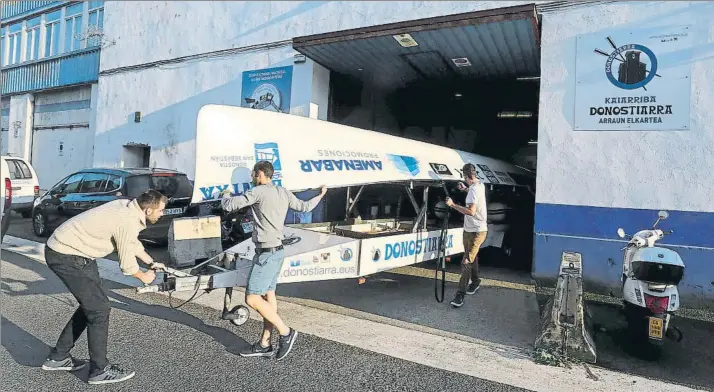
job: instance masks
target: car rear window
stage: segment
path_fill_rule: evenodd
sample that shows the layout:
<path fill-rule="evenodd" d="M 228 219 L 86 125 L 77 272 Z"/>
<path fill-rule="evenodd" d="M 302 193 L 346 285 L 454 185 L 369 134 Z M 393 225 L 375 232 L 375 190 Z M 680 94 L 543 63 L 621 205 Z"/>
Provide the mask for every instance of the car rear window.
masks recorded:
<path fill-rule="evenodd" d="M 33 179 L 32 174 L 29 168 L 26 163 L 20 160 L 16 159 L 7 159 L 8 166 L 11 174 L 11 179 Z"/>
<path fill-rule="evenodd" d="M 151 174 L 132 176 L 127 178 L 127 192 L 129 197 L 135 198 L 148 189 L 153 189 L 158 191 L 169 198 L 182 198 L 191 197 L 193 189 L 190 182 L 185 174 L 163 173 Z"/>

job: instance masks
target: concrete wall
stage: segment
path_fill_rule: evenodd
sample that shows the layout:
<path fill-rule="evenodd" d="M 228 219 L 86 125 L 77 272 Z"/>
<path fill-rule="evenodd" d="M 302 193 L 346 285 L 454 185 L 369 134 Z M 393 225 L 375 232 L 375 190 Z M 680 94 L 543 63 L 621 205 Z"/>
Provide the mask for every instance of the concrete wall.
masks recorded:
<path fill-rule="evenodd" d="M 680 286 L 684 306 L 698 306 L 714 297 L 714 238 L 709 234 L 714 222 L 714 203 L 711 196 L 714 191 L 714 115 L 711 109 L 714 105 L 714 4 L 710 2 L 627 2 L 543 15 L 542 33 L 542 69 L 538 153 L 535 267 L 535 277 L 555 276 L 561 252 L 566 250 L 582 252 L 584 259 L 584 273 L 591 289 L 619 293 L 623 244 L 616 235 L 617 228 L 622 227 L 629 233 L 652 226 L 660 209 L 668 210 L 671 217 L 660 226 L 676 232 L 662 241 L 678 251 L 686 263 L 685 279 Z M 691 122 L 688 131 L 574 131 L 575 66 L 576 35 L 603 31 L 603 49 L 609 50 L 605 30 L 613 28 L 630 29 L 650 28 L 691 24 L 694 45 L 691 51 Z"/>

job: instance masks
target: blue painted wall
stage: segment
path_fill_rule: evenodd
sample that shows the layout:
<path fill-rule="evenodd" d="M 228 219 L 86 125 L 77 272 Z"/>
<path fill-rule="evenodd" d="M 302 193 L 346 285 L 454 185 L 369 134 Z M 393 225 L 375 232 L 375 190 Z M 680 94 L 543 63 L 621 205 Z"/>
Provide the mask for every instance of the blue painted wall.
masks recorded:
<path fill-rule="evenodd" d="M 638 230 L 650 228 L 657 218 L 658 210 L 593 207 L 539 203 L 536 207 L 535 224 L 535 256 L 533 268 L 533 278 L 543 282 L 550 282 L 557 274 L 562 252 L 569 251 L 580 252 L 583 257 L 583 271 L 587 290 L 604 294 L 612 293 L 619 297 L 623 253 L 620 249 L 627 243 L 616 235 L 617 229 L 621 227 L 630 235 Z M 660 222 L 657 227 L 664 230 L 674 230 L 673 234 L 667 236 L 657 244 L 673 249 L 679 253 L 686 265 L 685 276 L 679 287 L 683 305 L 692 307 L 711 306 L 707 304 L 714 296 L 714 236 L 712 232 L 714 225 L 714 213 L 666 210 L 671 214 L 668 219 Z"/>

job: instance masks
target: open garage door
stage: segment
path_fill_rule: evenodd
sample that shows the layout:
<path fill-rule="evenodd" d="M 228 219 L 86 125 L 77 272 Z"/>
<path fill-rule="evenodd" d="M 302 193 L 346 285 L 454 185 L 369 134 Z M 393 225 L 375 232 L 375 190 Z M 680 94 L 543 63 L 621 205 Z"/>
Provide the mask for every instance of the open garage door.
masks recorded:
<path fill-rule="evenodd" d="M 293 48 L 330 71 L 330 97 L 328 121 L 336 122 L 472 152 L 515 163 L 535 171 L 535 148 L 537 141 L 537 113 L 539 102 L 540 53 L 539 26 L 535 4 L 430 18 L 294 38 Z M 491 186 L 487 193 L 490 219 L 497 221 L 507 214 L 512 228 L 507 240 L 520 249 L 507 252 L 511 267 L 528 271 L 531 267 L 534 194 L 516 195 L 513 188 L 505 186 Z M 493 264 L 504 266 L 503 258 Z"/>
<path fill-rule="evenodd" d="M 499 78 L 511 76 L 539 76 L 539 31 L 535 5 L 526 5 L 431 18 L 293 38 L 294 49 L 331 70 L 361 78 L 366 74 L 373 75 L 372 82 L 384 88 L 402 87 L 410 83 L 426 79 L 444 79 L 457 80 L 483 78 Z"/>
<path fill-rule="evenodd" d="M 348 125 L 380 131 L 513 161 L 535 171 L 535 145 L 537 138 L 538 83 L 540 72 L 539 27 L 535 4 L 430 18 L 293 38 L 293 48 L 331 71 L 331 96 L 328 120 Z M 344 109 L 349 101 L 360 101 L 371 110 Z M 356 97 L 349 97 L 349 90 L 355 90 Z M 509 144 L 502 143 L 506 134 Z"/>

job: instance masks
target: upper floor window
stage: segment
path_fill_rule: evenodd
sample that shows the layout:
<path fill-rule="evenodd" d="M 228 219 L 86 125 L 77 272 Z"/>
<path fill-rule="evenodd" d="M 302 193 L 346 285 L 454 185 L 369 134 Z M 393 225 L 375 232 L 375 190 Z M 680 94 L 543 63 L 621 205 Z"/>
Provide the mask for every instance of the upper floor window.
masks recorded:
<path fill-rule="evenodd" d="M 15 64 L 21 62 L 22 48 L 22 39 L 21 41 L 22 33 L 22 22 L 20 22 L 9 26 L 9 30 L 8 55 L 5 61 L 5 65 L 10 65 Z"/>
<path fill-rule="evenodd" d="M 45 15 L 45 46 L 44 57 L 53 56 L 59 54 L 61 39 L 60 40 L 61 18 L 61 10 L 58 10 Z"/>
<path fill-rule="evenodd" d="M 40 17 L 38 17 L 28 20 L 26 24 L 26 32 L 25 61 L 30 61 L 39 59 L 40 39 Z"/>
<path fill-rule="evenodd" d="M 89 33 L 101 33 L 103 29 L 103 9 L 104 1 L 90 1 L 89 6 L 89 18 L 88 25 Z M 99 46 L 101 42 L 101 35 L 89 35 L 87 42 L 87 47 Z"/>
<path fill-rule="evenodd" d="M 78 3 L 66 8 L 64 53 L 81 49 L 81 44 L 83 35 L 82 32 L 82 25 L 83 3 Z"/>

